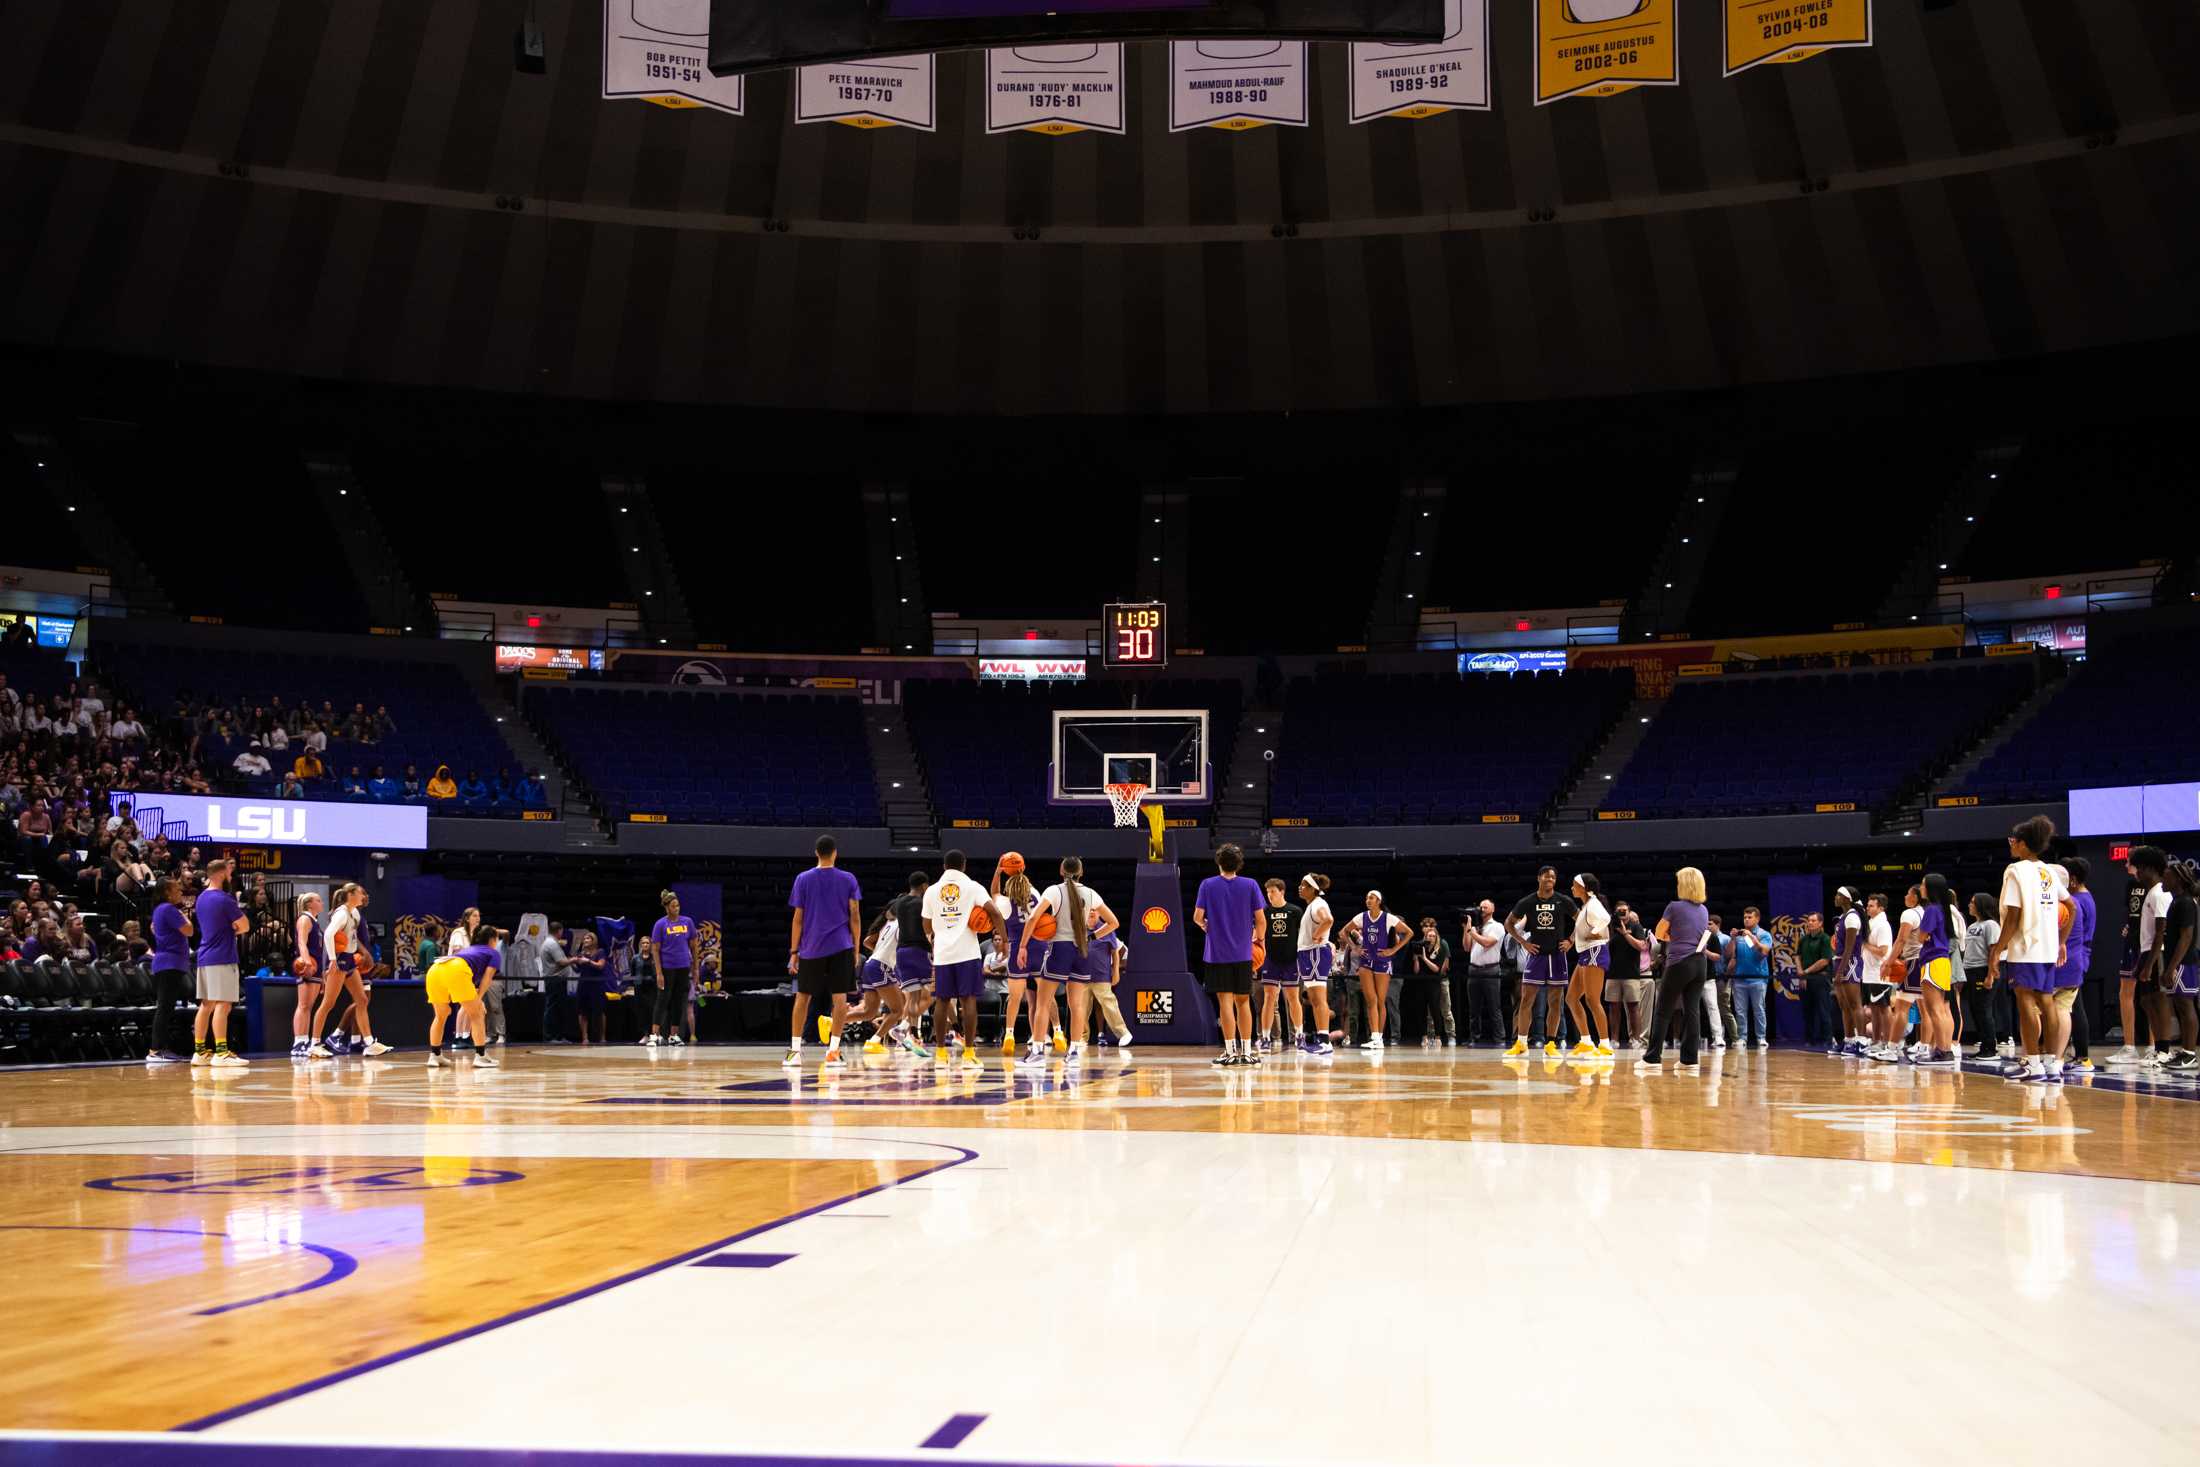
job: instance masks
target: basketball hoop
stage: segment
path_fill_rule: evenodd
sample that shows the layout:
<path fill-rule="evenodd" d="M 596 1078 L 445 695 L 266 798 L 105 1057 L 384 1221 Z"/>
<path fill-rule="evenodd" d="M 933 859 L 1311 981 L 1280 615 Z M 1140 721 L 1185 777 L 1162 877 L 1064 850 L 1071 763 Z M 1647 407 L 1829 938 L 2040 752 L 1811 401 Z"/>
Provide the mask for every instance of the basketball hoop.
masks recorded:
<path fill-rule="evenodd" d="M 1136 825 L 1141 801 L 1149 786 L 1142 782 L 1107 783 L 1104 787 L 1114 814 L 1114 824 L 1118 827 L 1128 827 Z"/>

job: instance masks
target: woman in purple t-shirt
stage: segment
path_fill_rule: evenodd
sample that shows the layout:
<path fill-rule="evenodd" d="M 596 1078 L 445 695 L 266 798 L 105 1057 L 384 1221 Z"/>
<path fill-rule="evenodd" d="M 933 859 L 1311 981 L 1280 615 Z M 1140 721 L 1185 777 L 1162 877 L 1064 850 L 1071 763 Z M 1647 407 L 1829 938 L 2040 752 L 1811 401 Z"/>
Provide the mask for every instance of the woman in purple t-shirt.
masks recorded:
<path fill-rule="evenodd" d="M 1699 1026 L 1697 998 L 1708 976 L 1704 950 L 1709 931 L 1705 878 L 1699 868 L 1685 867 L 1676 872 L 1677 899 L 1667 905 L 1655 931 L 1658 939 L 1666 944 L 1667 960 L 1658 985 L 1648 1047 L 1638 1062 L 1638 1069 L 1662 1067 L 1663 1043 L 1676 1021 L 1680 1028 L 1680 1069 L 1693 1072 L 1698 1064 Z"/>

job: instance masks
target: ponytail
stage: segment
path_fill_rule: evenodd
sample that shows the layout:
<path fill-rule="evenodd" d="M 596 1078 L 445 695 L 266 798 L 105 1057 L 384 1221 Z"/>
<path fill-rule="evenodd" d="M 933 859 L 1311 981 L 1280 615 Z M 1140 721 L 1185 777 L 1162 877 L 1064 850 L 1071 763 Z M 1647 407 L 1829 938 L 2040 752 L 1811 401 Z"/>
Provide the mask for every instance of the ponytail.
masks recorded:
<path fill-rule="evenodd" d="M 1332 882 L 1330 877 L 1325 874 L 1309 872 L 1303 879 L 1309 884 L 1315 887 L 1318 895 L 1325 897 L 1331 888 Z"/>
<path fill-rule="evenodd" d="M 1082 889 L 1079 883 L 1083 869 L 1081 859 L 1074 857 L 1064 858 L 1060 866 L 1065 907 L 1065 914 L 1072 940 L 1079 954 L 1084 955 L 1087 951 L 1089 939 Z"/>
<path fill-rule="evenodd" d="M 676 893 L 669 889 L 660 891 L 660 905 L 669 911 L 670 906 L 678 900 Z"/>
<path fill-rule="evenodd" d="M 1008 876 L 1004 884 L 1004 894 L 1009 900 L 1011 912 L 1020 916 L 1033 905 L 1032 887 L 1028 877 L 1022 870 Z"/>

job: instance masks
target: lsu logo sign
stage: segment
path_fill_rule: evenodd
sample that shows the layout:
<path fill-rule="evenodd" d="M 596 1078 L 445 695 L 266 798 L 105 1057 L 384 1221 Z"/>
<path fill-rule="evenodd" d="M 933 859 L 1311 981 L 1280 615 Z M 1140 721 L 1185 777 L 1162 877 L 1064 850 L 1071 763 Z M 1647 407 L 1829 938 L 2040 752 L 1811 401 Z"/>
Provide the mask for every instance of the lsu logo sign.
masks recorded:
<path fill-rule="evenodd" d="M 302 843 L 306 840 L 307 826 L 304 809 L 295 805 L 245 805 L 225 808 L 221 803 L 211 803 L 208 808 L 207 827 L 209 836 L 215 840 L 229 839 L 276 843 Z"/>
<path fill-rule="evenodd" d="M 169 825 L 182 823 L 189 841 L 239 842 L 272 846 L 346 847 L 418 850 L 427 848 L 427 811 L 425 806 L 354 804 L 315 801 L 247 801 L 163 792 L 139 795 L 139 819 Z"/>
<path fill-rule="evenodd" d="M 1135 993 L 1134 1017 L 1140 1024 L 1167 1024 L 1174 1021 L 1173 992 L 1162 990 L 1140 990 Z"/>
<path fill-rule="evenodd" d="M 1167 909 L 1157 906 L 1146 908 L 1140 918 L 1140 925 L 1146 933 L 1158 935 L 1166 933 L 1171 925 L 1171 918 Z"/>

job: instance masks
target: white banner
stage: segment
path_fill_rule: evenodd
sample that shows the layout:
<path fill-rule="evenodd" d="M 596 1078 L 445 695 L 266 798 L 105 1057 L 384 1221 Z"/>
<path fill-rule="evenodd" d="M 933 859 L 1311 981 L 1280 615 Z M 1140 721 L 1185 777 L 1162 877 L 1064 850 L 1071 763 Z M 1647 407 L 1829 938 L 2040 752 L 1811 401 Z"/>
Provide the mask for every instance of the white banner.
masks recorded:
<path fill-rule="evenodd" d="M 605 0 L 602 90 L 604 98 L 637 97 L 672 108 L 706 107 L 739 115 L 745 108 L 744 77 L 714 78 L 707 67 L 710 0 Z"/>
<path fill-rule="evenodd" d="M 1434 44 L 1352 43 L 1351 48 L 1351 122 L 1362 123 L 1388 116 L 1419 118 L 1453 110 L 1490 110 L 1490 87 L 1487 0 L 1446 0 L 1445 40 Z"/>
<path fill-rule="evenodd" d="M 1243 130 L 1267 124 L 1308 125 L 1307 47 L 1305 43 L 1250 39 L 1209 39 L 1171 42 L 1170 130 L 1174 132 L 1203 127 Z"/>
<path fill-rule="evenodd" d="M 858 61 L 801 66 L 798 70 L 796 123 L 833 122 L 864 128 L 903 126 L 930 133 L 936 129 L 935 58 L 929 53 L 869 58 Z"/>
<path fill-rule="evenodd" d="M 1016 681 L 1081 682 L 1087 677 L 1088 660 L 1083 658 L 1043 659 L 1038 658 L 981 658 L 978 665 L 978 676 L 981 681 Z"/>
<path fill-rule="evenodd" d="M 1122 47 L 1121 43 L 1079 43 L 992 49 L 987 51 L 987 133 L 992 134 L 1023 130 L 1054 136 L 1089 130 L 1121 135 L 1127 132 Z"/>

